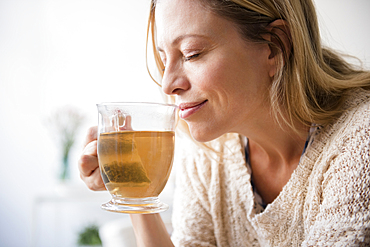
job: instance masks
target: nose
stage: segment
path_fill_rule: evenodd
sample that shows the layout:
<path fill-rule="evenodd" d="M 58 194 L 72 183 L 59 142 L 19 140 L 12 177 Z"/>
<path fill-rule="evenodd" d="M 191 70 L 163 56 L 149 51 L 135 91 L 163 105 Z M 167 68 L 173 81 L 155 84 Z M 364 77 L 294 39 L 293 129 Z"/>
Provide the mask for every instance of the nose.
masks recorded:
<path fill-rule="evenodd" d="M 162 82 L 162 89 L 165 94 L 170 95 L 178 95 L 187 90 L 190 89 L 191 84 L 190 83 L 183 68 L 180 64 L 174 64 L 167 63 L 166 68 L 163 75 Z"/>

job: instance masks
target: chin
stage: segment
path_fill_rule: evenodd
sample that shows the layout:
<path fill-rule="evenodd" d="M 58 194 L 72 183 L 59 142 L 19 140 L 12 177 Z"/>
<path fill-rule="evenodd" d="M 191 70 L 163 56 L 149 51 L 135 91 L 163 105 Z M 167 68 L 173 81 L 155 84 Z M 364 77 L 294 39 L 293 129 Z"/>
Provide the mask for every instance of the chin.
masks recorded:
<path fill-rule="evenodd" d="M 198 130 L 192 130 L 194 129 L 190 128 L 190 133 L 194 140 L 198 141 L 199 142 L 208 142 L 213 140 L 216 139 L 222 135 L 218 135 L 211 131 L 207 130 L 202 130 L 196 129 Z"/>

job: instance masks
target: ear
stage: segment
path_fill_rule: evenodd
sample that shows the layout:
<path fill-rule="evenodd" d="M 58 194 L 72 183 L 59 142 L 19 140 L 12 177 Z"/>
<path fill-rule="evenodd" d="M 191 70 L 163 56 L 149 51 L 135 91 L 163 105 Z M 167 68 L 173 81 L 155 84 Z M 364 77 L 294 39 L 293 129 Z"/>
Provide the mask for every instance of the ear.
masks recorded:
<path fill-rule="evenodd" d="M 292 46 L 291 41 L 291 35 L 289 27 L 286 21 L 281 19 L 277 19 L 268 25 L 267 30 L 270 34 L 268 40 L 272 42 L 275 46 L 270 45 L 270 52 L 269 59 L 272 66 L 271 68 L 270 75 L 272 77 L 274 76 L 277 70 L 277 66 L 279 62 L 277 54 L 282 53 L 283 63 L 285 64 L 289 58 L 291 53 Z"/>

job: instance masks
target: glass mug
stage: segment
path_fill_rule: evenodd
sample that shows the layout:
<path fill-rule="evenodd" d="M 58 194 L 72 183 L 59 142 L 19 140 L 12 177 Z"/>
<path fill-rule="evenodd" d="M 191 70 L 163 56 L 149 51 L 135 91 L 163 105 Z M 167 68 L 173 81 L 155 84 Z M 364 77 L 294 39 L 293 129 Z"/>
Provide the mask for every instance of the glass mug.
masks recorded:
<path fill-rule="evenodd" d="M 99 117 L 98 130 L 98 146 L 97 150 L 100 170 L 103 181 L 112 198 L 109 202 L 102 205 L 103 209 L 114 212 L 127 213 L 155 213 L 162 212 L 168 209 L 168 205 L 160 201 L 158 197 L 167 183 L 171 171 L 174 155 L 175 129 L 177 106 L 168 104 L 146 103 L 103 103 L 97 105 Z"/>

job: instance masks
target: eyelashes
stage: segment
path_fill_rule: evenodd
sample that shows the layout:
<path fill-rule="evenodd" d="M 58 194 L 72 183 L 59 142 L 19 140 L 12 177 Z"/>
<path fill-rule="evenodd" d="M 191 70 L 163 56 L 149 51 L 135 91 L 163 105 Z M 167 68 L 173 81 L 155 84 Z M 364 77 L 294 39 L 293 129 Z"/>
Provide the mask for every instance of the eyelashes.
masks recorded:
<path fill-rule="evenodd" d="M 189 61 L 198 57 L 202 54 L 198 53 L 193 55 L 187 56 L 186 56 L 183 58 L 185 62 Z M 164 62 L 163 61 L 164 68 L 162 70 L 163 73 L 165 71 L 165 67 L 166 67 Z"/>
<path fill-rule="evenodd" d="M 184 61 L 190 61 L 192 59 L 196 58 L 200 56 L 200 53 L 198 53 L 193 55 L 185 57 L 184 56 Z"/>

